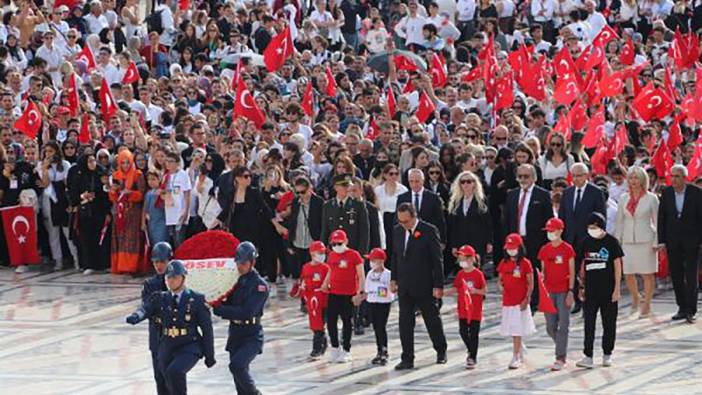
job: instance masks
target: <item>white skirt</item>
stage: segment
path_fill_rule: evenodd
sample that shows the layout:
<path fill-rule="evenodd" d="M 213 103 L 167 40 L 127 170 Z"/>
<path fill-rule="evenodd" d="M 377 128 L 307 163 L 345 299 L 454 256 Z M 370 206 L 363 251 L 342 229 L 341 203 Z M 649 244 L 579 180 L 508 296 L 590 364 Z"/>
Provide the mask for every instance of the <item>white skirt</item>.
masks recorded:
<path fill-rule="evenodd" d="M 502 318 L 500 328 L 500 334 L 503 336 L 518 336 L 525 337 L 535 333 L 536 331 L 535 325 L 531 314 L 531 310 L 528 305 L 526 310 L 521 310 L 519 306 L 502 306 Z"/>

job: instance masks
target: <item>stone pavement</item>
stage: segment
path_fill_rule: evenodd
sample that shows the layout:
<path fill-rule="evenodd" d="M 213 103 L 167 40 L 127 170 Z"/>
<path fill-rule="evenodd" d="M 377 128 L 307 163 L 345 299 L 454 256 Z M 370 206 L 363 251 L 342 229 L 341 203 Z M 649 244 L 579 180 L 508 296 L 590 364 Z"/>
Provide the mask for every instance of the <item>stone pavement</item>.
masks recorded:
<path fill-rule="evenodd" d="M 446 297 L 442 316 L 449 344 L 448 365 L 433 365 L 435 355 L 420 318 L 416 329 L 417 369 L 407 372 L 396 372 L 392 369 L 399 355 L 399 338 L 397 322 L 397 304 L 393 306 L 389 326 L 391 363 L 385 367 L 373 367 L 369 361 L 376 354 L 372 329 L 353 339 L 353 363 L 331 365 L 326 360 L 307 362 L 311 339 L 306 317 L 299 312 L 299 302 L 288 298 L 282 290 L 273 289 L 264 318 L 266 337 L 264 352 L 253 362 L 252 371 L 264 394 L 394 394 L 405 393 L 428 394 L 451 393 L 501 394 L 702 394 L 702 320 L 693 325 L 669 321 L 676 309 L 672 290 L 658 290 L 653 305 L 654 317 L 642 320 L 628 315 L 629 303 L 626 295 L 621 303 L 613 368 L 600 367 L 599 328 L 595 348 L 596 369 L 580 370 L 573 363 L 581 357 L 583 326 L 581 317 L 572 318 L 569 357 L 570 363 L 564 371 L 556 373 L 548 371 L 553 359 L 554 344 L 546 334 L 542 314 L 536 314 L 538 334 L 527 340 L 528 350 L 525 367 L 515 371 L 506 369 L 511 357 L 511 341 L 499 335 L 499 296 L 492 280 L 480 338 L 479 365 L 475 371 L 464 370 L 465 348 L 458 333 L 454 297 Z M 34 271 L 18 275 L 4 267 L 0 272 L 0 394 L 118 394 L 122 395 L 155 393 L 147 342 L 147 324 L 131 327 L 123 320 L 138 304 L 141 279 L 106 274 L 89 276 L 67 271 L 55 273 Z M 224 350 L 228 324 L 214 316 L 217 365 L 208 371 L 202 362 L 188 375 L 190 394 L 230 394 L 236 392 L 228 368 L 228 355 Z"/>

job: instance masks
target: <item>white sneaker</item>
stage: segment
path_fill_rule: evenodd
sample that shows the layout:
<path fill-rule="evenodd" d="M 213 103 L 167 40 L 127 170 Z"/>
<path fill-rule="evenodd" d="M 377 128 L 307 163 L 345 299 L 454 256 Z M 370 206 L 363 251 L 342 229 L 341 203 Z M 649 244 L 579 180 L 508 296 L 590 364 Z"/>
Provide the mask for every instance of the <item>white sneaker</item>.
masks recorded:
<path fill-rule="evenodd" d="M 528 349 L 525 343 L 522 340 L 520 351 L 520 356 L 522 356 L 527 354 Z"/>
<path fill-rule="evenodd" d="M 564 368 L 565 364 L 566 363 L 560 360 L 556 360 L 552 366 L 551 369 L 551 371 L 560 371 Z"/>
<path fill-rule="evenodd" d="M 85 269 L 83 272 L 84 275 L 90 275 L 95 273 L 96 272 L 92 269 Z"/>
<path fill-rule="evenodd" d="M 329 361 L 332 363 L 337 363 L 340 356 L 340 348 L 336 347 L 331 347 L 330 353 L 329 356 Z"/>
<path fill-rule="evenodd" d="M 56 263 L 53 270 L 55 271 L 59 271 L 63 270 L 63 265 L 60 261 Z"/>
<path fill-rule="evenodd" d="M 16 266 L 15 273 L 22 274 L 20 273 L 25 273 L 29 271 L 29 267 L 25 265 L 21 265 L 17 267 Z"/>
<path fill-rule="evenodd" d="M 514 355 L 512 360 L 508 366 L 509 369 L 517 369 L 519 368 L 521 364 L 520 358 L 518 355 Z"/>
<path fill-rule="evenodd" d="M 347 363 L 351 361 L 352 360 L 350 352 L 342 349 L 339 350 L 339 355 L 336 362 L 339 363 Z"/>
<path fill-rule="evenodd" d="M 612 355 L 603 355 L 602 361 L 602 365 L 605 367 L 609 367 L 612 366 Z"/>
<path fill-rule="evenodd" d="M 580 361 L 576 362 L 576 366 L 579 367 L 583 368 L 592 369 L 594 366 L 593 359 L 594 358 L 585 356 Z"/>

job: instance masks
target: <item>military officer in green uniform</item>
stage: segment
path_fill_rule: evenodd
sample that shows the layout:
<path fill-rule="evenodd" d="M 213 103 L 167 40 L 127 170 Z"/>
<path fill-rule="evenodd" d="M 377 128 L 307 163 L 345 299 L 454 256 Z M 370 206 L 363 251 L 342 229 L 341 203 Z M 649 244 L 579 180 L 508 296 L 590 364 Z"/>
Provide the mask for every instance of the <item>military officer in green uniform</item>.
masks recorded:
<path fill-rule="evenodd" d="M 363 202 L 354 199 L 349 196 L 349 187 L 352 182 L 352 176 L 347 174 L 333 176 L 333 183 L 336 196 L 324 203 L 322 210 L 322 220 L 321 241 L 328 244 L 330 234 L 334 231 L 340 229 L 346 232 L 348 239 L 348 247 L 357 251 L 363 255 L 367 253 L 369 248 L 369 223 L 368 212 Z"/>

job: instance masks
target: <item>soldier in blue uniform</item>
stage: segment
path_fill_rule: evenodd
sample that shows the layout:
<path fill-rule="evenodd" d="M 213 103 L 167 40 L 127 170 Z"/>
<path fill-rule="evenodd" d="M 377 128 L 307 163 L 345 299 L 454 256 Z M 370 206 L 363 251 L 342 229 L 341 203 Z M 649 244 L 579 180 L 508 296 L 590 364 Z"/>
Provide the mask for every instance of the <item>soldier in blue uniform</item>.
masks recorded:
<path fill-rule="evenodd" d="M 161 322 L 161 335 L 157 349 L 159 370 L 164 377 L 167 391 L 170 395 L 187 394 L 186 375 L 204 355 L 207 368 L 212 367 L 216 362 L 214 356 L 214 338 L 210 312 L 204 296 L 187 288 L 185 284 L 186 269 L 181 261 L 173 260 L 168 264 L 165 274 L 165 278 L 168 291 L 155 293 L 135 312 L 126 319 L 127 323 L 134 325 L 148 318 L 159 318 Z"/>
<path fill-rule="evenodd" d="M 249 373 L 249 365 L 258 354 L 262 353 L 263 343 L 263 332 L 261 324 L 261 318 L 268 295 L 268 287 L 266 282 L 253 267 L 258 254 L 255 246 L 250 242 L 242 242 L 236 250 L 235 259 L 240 276 L 230 294 L 220 303 L 215 303 L 213 310 L 214 314 L 230 321 L 228 339 L 226 349 L 230 354 L 230 361 L 229 368 L 235 383 L 237 393 L 247 395 L 260 394 L 256 387 L 253 379 Z"/>
<path fill-rule="evenodd" d="M 146 280 L 143 285 L 141 296 L 142 304 L 146 304 L 152 295 L 152 294 L 167 291 L 165 280 L 165 274 L 167 266 L 172 256 L 172 249 L 169 243 L 165 242 L 159 242 L 152 248 L 151 255 L 151 260 L 156 271 L 156 275 Z M 160 317 L 156 316 L 149 318 L 149 347 L 152 357 L 152 363 L 157 389 L 158 395 L 167 395 L 169 394 L 164 377 L 159 368 L 158 357 L 158 348 L 159 340 L 161 336 L 162 324 Z"/>

